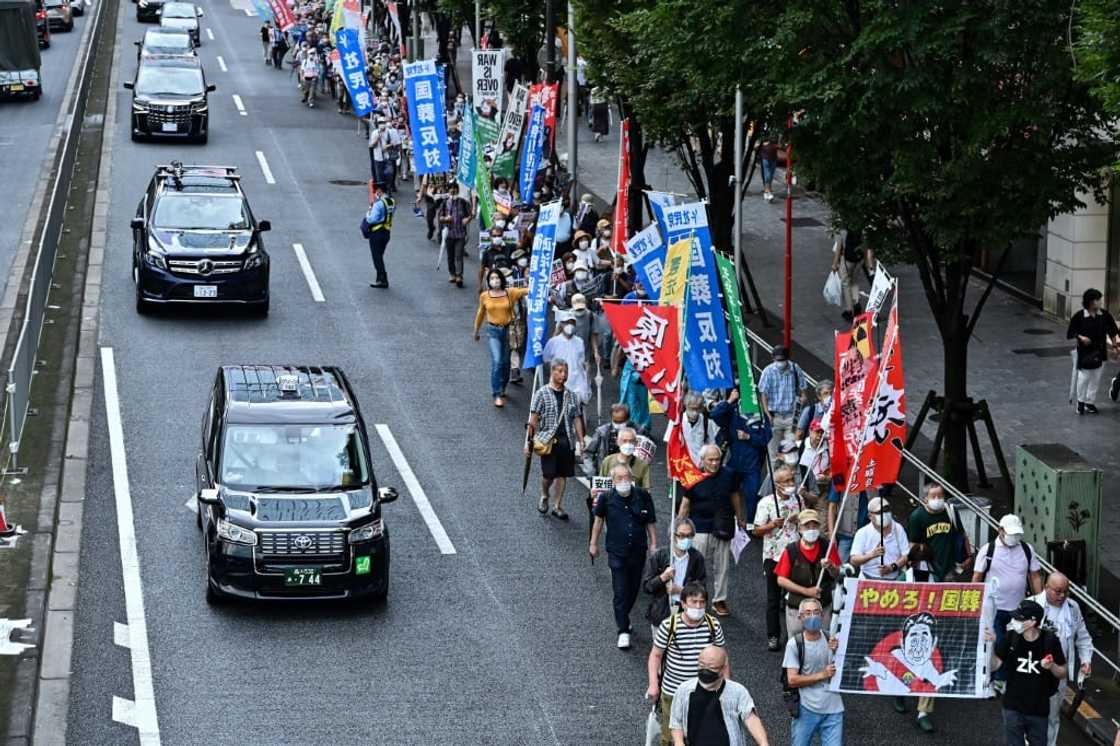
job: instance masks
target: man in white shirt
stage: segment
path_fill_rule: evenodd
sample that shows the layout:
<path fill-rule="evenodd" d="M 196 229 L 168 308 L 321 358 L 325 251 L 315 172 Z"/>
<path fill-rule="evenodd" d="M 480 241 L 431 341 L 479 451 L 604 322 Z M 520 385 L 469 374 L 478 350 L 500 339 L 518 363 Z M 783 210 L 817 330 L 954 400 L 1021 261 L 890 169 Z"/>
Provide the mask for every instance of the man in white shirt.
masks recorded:
<path fill-rule="evenodd" d="M 899 580 L 909 562 L 910 545 L 904 527 L 895 521 L 885 498 L 877 497 L 869 501 L 868 508 L 870 523 L 862 527 L 856 532 L 851 549 L 850 563 L 859 569 L 862 577 L 877 580 Z"/>
<path fill-rule="evenodd" d="M 705 444 L 714 444 L 719 431 L 719 426 L 708 417 L 701 394 L 691 390 L 685 397 L 685 416 L 681 423 L 683 436 L 693 462 L 699 468 L 701 464 L 700 451 Z"/>
<path fill-rule="evenodd" d="M 766 622 L 767 628 L 768 650 L 775 652 L 780 651 L 780 617 L 782 592 L 777 580 L 776 567 L 787 545 L 799 541 L 798 524 L 801 505 L 796 492 L 795 473 L 785 465 L 775 468 L 774 481 L 777 487 L 776 493 L 763 497 L 757 506 L 753 535 L 763 539 L 762 557 L 767 589 Z"/>
<path fill-rule="evenodd" d="M 725 648 L 710 644 L 702 650 L 699 657 L 697 678 L 684 681 L 676 690 L 670 713 L 670 727 L 674 746 L 683 746 L 687 743 L 699 744 L 724 742 L 732 746 L 747 746 L 744 728 L 759 746 L 768 746 L 769 741 L 763 724 L 756 711 L 753 699 L 745 687 L 727 678 L 729 672 Z"/>
<path fill-rule="evenodd" d="M 1050 628 L 1059 640 L 1066 658 L 1068 669 L 1067 677 L 1063 678 L 1057 691 L 1051 697 L 1047 741 L 1047 746 L 1055 746 L 1060 724 L 1060 706 L 1063 700 L 1068 681 L 1079 675 L 1090 676 L 1093 653 L 1093 643 L 1078 603 L 1069 596 L 1069 579 L 1061 573 L 1055 572 L 1048 576 L 1043 592 L 1030 597 L 1044 609 L 1043 628 Z"/>
<path fill-rule="evenodd" d="M 991 593 L 994 599 L 996 611 L 993 624 L 996 647 L 1002 643 L 1013 613 L 1028 593 L 1035 594 L 1042 592 L 1039 561 L 1031 545 L 1022 541 L 1024 530 L 1019 516 L 1008 514 L 999 519 L 998 539 L 981 547 L 976 555 L 972 582 L 984 582 L 990 576 L 996 579 L 997 583 Z M 1002 668 L 996 671 L 994 677 L 996 690 L 1002 692 L 1006 679 L 1006 670 Z"/>

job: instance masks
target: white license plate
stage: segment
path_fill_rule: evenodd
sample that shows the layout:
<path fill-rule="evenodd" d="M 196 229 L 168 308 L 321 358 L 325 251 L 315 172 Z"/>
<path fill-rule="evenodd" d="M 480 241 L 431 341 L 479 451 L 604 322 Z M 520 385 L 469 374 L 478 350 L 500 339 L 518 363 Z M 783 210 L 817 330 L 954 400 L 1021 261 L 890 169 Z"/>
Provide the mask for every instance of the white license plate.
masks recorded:
<path fill-rule="evenodd" d="M 12 84 L 9 89 L 14 92 L 19 92 L 24 90 L 24 86 L 21 84 Z"/>
<path fill-rule="evenodd" d="M 193 289 L 194 298 L 217 298 L 217 286 L 195 286 Z"/>
<path fill-rule="evenodd" d="M 178 124 L 171 122 L 166 122 L 162 124 L 161 128 L 163 132 L 178 132 Z"/>

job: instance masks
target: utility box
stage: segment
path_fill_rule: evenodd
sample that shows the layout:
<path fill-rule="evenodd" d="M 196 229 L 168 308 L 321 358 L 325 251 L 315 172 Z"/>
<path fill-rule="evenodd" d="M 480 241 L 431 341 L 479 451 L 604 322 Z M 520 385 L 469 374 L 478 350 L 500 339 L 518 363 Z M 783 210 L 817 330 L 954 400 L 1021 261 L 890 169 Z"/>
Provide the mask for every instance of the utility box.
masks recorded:
<path fill-rule="evenodd" d="M 1025 537 L 1039 554 L 1047 558 L 1074 581 L 1085 586 L 1092 596 L 1098 594 L 1099 562 L 1098 542 L 1103 482 L 1103 471 L 1090 466 L 1079 454 L 1062 444 L 1019 445 L 1016 450 L 1015 491 L 1015 508 L 1024 525 Z"/>

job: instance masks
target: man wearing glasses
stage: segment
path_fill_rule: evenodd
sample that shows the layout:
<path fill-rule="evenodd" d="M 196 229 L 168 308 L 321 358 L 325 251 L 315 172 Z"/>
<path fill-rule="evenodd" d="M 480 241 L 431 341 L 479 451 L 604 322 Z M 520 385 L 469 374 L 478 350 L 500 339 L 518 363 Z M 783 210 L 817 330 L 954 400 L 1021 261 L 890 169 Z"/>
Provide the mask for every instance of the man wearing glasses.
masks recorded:
<path fill-rule="evenodd" d="M 1066 659 L 1069 663 L 1067 676 L 1062 679 L 1056 692 L 1051 696 L 1047 737 L 1047 746 L 1055 746 L 1060 722 L 1060 708 L 1068 682 L 1079 675 L 1085 677 L 1090 676 L 1093 651 L 1093 643 L 1078 603 L 1069 596 L 1069 579 L 1061 573 L 1055 572 L 1049 575 L 1042 592 L 1030 598 L 1041 606 L 1044 611 L 1043 628 L 1051 629 L 1059 640 Z"/>
<path fill-rule="evenodd" d="M 686 518 L 675 520 L 672 547 L 661 547 L 647 558 L 641 585 L 652 597 L 647 610 L 647 619 L 651 625 L 651 636 L 656 636 L 656 630 L 664 619 L 679 611 L 680 595 L 684 586 L 694 582 L 706 584 L 706 569 L 703 555 L 692 546 L 696 531 L 692 521 Z"/>

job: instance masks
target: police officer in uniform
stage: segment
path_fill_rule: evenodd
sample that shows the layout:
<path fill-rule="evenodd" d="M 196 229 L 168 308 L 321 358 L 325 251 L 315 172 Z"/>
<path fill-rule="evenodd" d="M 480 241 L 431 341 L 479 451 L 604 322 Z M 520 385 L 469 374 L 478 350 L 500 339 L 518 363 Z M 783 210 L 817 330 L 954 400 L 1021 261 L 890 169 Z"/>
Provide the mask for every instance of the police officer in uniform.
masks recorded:
<path fill-rule="evenodd" d="M 366 221 L 369 226 L 369 245 L 376 274 L 376 281 L 369 286 L 376 288 L 388 288 L 389 286 L 384 260 L 384 255 L 389 242 L 395 208 L 395 201 L 385 193 L 384 184 L 376 183 L 374 189 L 374 200 L 366 217 Z"/>

